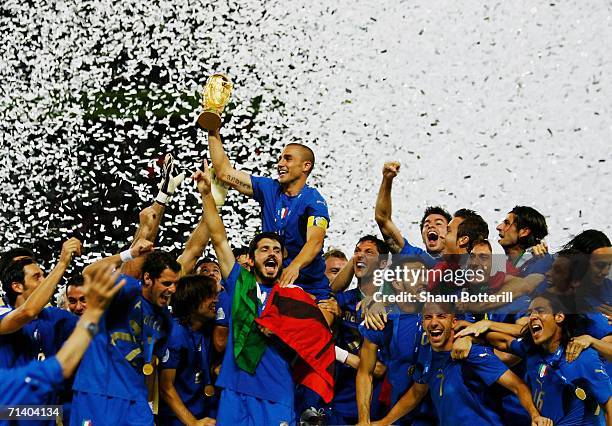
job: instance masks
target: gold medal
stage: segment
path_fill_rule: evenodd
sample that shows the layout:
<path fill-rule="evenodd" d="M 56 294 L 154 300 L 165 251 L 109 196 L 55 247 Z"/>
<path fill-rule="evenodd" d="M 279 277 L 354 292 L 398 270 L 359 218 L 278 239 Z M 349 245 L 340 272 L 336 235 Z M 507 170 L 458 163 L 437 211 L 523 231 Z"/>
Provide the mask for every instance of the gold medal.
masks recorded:
<path fill-rule="evenodd" d="M 575 390 L 575 394 L 577 397 L 579 399 L 583 401 L 586 399 L 586 393 L 582 388 L 578 387 Z"/>
<path fill-rule="evenodd" d="M 204 391 L 205 396 L 210 397 L 214 396 L 215 394 L 215 389 L 213 385 L 210 384 L 205 386 Z"/>
<path fill-rule="evenodd" d="M 153 368 L 152 364 L 148 363 L 147 363 L 143 365 L 142 372 L 147 376 L 151 375 L 152 374 L 154 369 Z"/>

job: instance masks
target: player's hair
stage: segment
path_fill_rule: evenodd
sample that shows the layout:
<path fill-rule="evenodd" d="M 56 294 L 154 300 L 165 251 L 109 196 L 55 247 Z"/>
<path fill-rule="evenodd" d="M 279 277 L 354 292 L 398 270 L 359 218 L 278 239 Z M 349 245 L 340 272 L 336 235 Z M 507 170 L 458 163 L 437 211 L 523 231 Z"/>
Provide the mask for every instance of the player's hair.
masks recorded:
<path fill-rule="evenodd" d="M 249 251 L 248 253 L 250 258 L 254 260 L 255 252 L 260 241 L 264 239 L 270 239 L 279 242 L 281 247 L 281 252 L 285 251 L 284 250 L 284 245 L 282 240 L 279 235 L 273 232 L 263 232 L 258 234 L 254 237 L 250 243 L 249 247 Z"/>
<path fill-rule="evenodd" d="M 205 258 L 200 259 L 196 264 L 194 268 L 195 272 L 196 271 L 204 264 L 211 263 L 217 265 L 219 268 L 220 266 L 217 260 L 214 259 L 209 257 L 205 257 Z"/>
<path fill-rule="evenodd" d="M 399 255 L 397 254 L 392 256 L 392 260 L 390 266 L 389 264 L 388 269 L 394 269 L 398 267 L 401 267 L 408 263 L 419 263 L 426 267 L 426 265 L 423 258 L 422 258 L 417 255 Z"/>
<path fill-rule="evenodd" d="M 611 247 L 612 245 L 606 234 L 598 230 L 590 229 L 582 232 L 571 239 L 568 243 L 563 246 L 564 249 L 574 249 L 585 254 L 590 254 L 597 249 L 605 247 Z"/>
<path fill-rule="evenodd" d="M 67 280 L 67 285 L 66 283 L 65 290 L 65 291 L 67 295 L 68 287 L 71 286 L 76 287 L 80 287 L 84 285 L 84 278 L 82 274 L 80 273 L 74 273 L 74 274 L 70 276 Z"/>
<path fill-rule="evenodd" d="M 360 238 L 357 243 L 356 246 L 363 242 L 368 241 L 374 242 L 380 255 L 390 253 L 390 249 L 387 243 L 386 243 L 380 239 L 373 235 L 365 235 Z"/>
<path fill-rule="evenodd" d="M 27 248 L 20 247 L 16 248 L 10 249 L 0 255 L 0 275 L 4 269 L 12 262 L 14 258 L 19 257 L 24 257 L 33 258 L 34 256 L 33 252 Z"/>
<path fill-rule="evenodd" d="M 159 278 L 164 270 L 167 268 L 177 273 L 179 273 L 181 269 L 181 265 L 176 260 L 170 253 L 163 251 L 153 251 L 146 256 L 142 267 L 142 277 L 147 272 L 152 280 Z"/>
<path fill-rule="evenodd" d="M 425 210 L 425 211 L 420 223 L 420 229 L 422 230 L 425 222 L 428 216 L 434 214 L 440 215 L 444 217 L 446 219 L 447 225 L 451 220 L 452 218 L 449 212 L 440 206 L 428 206 Z"/>
<path fill-rule="evenodd" d="M 451 314 L 454 315 L 456 311 L 456 308 L 454 303 L 448 302 L 427 302 L 423 304 L 422 309 L 423 313 L 427 306 L 435 305 L 443 308 L 443 312 L 447 314 Z"/>
<path fill-rule="evenodd" d="M 489 235 L 489 229 L 487 224 L 481 216 L 470 210 L 468 211 L 473 214 L 466 215 L 464 220 L 458 225 L 457 232 L 457 240 L 465 235 L 469 238 L 467 248 L 467 253 L 471 252 L 476 241 L 487 240 Z M 457 216 L 461 218 L 465 216 Z M 456 218 L 457 214 L 455 214 Z"/>
<path fill-rule="evenodd" d="M 249 255 L 249 251 L 248 247 L 242 246 L 241 246 L 233 249 L 232 252 L 234 256 L 236 259 L 241 256 L 244 255 L 248 256 Z"/>
<path fill-rule="evenodd" d="M 457 217 L 459 218 L 466 219 L 473 216 L 479 216 L 475 211 L 470 209 L 464 208 L 457 210 L 453 215 L 453 217 Z"/>
<path fill-rule="evenodd" d="M 176 291 L 172 296 L 170 304 L 172 308 L 173 315 L 183 323 L 187 323 L 191 315 L 198 310 L 202 302 L 207 299 L 214 298 L 217 294 L 217 285 L 215 280 L 210 277 L 202 275 L 188 275 L 180 278 L 176 285 Z"/>
<path fill-rule="evenodd" d="M 311 167 L 308 171 L 308 174 L 310 174 L 314 168 L 315 164 L 315 157 L 314 153 L 311 148 L 307 146 L 300 143 L 290 143 L 286 145 L 287 147 L 291 146 L 295 146 L 299 148 L 302 154 L 302 159 L 303 161 L 307 161 L 311 163 Z"/>
<path fill-rule="evenodd" d="M 4 269 L 1 272 L 0 280 L 2 281 L 2 286 L 9 304 L 10 306 L 14 307 L 17 298 L 19 294 L 15 292 L 12 286 L 13 282 L 24 284 L 25 274 L 25 267 L 31 264 L 35 264 L 34 260 L 28 257 L 18 260 L 14 260 L 6 265 Z"/>
<path fill-rule="evenodd" d="M 578 315 L 569 314 L 569 310 L 567 308 L 557 296 L 551 293 L 545 292 L 533 298 L 532 302 L 539 298 L 547 300 L 552 310 L 552 314 L 564 313 L 564 319 L 560 324 L 562 331 L 561 340 L 561 344 L 564 348 L 569 342 L 573 336 L 576 329 L 576 323 L 578 320 Z M 529 323 L 527 323 L 523 328 L 522 333 L 522 337 L 529 342 L 534 343 L 530 332 Z"/>
<path fill-rule="evenodd" d="M 531 231 L 527 236 L 518 238 L 518 245 L 524 249 L 526 249 L 540 243 L 542 239 L 548 235 L 548 230 L 546 221 L 543 215 L 533 208 L 528 206 L 516 206 L 508 213 L 513 213 L 516 217 L 516 225 L 517 231 L 524 229 L 528 229 Z"/>
<path fill-rule="evenodd" d="M 326 252 L 325 252 L 323 256 L 325 261 L 326 260 L 330 258 L 336 258 L 346 260 L 348 260 L 346 255 L 339 249 L 331 249 Z"/>
<path fill-rule="evenodd" d="M 492 248 L 491 244 L 488 239 L 477 239 L 479 240 L 475 240 L 471 246 L 469 253 L 470 252 L 474 249 L 474 247 L 481 245 L 486 245 L 492 252 Z"/>
<path fill-rule="evenodd" d="M 563 258 L 567 259 L 570 263 L 570 279 L 575 282 L 580 281 L 585 277 L 590 266 L 588 256 L 586 256 L 578 250 L 572 248 L 566 249 L 564 248 L 558 252 L 554 255 L 555 259 L 558 258 Z"/>

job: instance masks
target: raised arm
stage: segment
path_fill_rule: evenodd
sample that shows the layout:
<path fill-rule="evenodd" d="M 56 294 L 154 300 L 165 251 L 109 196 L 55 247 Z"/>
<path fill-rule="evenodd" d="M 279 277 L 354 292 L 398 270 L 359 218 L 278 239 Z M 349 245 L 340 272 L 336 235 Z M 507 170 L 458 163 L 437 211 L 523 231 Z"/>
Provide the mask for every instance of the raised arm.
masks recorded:
<path fill-rule="evenodd" d="M 117 254 L 103 258 L 85 267 L 83 271 L 83 275 L 91 274 L 100 267 L 107 267 L 116 268 L 124 262 L 137 260 L 149 253 L 153 251 L 153 243 L 143 239 L 139 239 L 133 243 L 131 248 L 119 254 Z M 130 273 L 125 275 L 131 275 Z"/>
<path fill-rule="evenodd" d="M 65 378 L 72 376 L 91 340 L 93 337 L 87 326 L 92 323 L 97 325 L 99 320 L 110 301 L 125 283 L 124 279 L 119 284 L 115 284 L 118 277 L 118 272 L 112 273 L 112 269 L 107 266 L 96 268 L 91 274 L 85 276 L 84 291 L 87 297 L 88 307 L 79 320 L 73 332 L 56 354 L 56 358 L 60 364 Z"/>
<path fill-rule="evenodd" d="M 383 167 L 383 178 L 379 190 L 376 202 L 375 213 L 375 219 L 382 234 L 384 239 L 395 253 L 400 252 L 404 245 L 404 240 L 400 231 L 392 220 L 392 200 L 391 196 L 393 179 L 399 174 L 400 162 L 386 162 Z"/>
<path fill-rule="evenodd" d="M 228 241 L 224 225 L 219 215 L 213 198 L 211 194 L 211 179 L 207 161 L 204 159 L 204 170 L 197 170 L 191 178 L 197 183 L 197 189 L 201 196 L 204 210 L 203 216 L 210 234 L 220 267 L 222 277 L 227 279 L 236 261 Z"/>
<path fill-rule="evenodd" d="M 233 168 L 223 148 L 219 129 L 211 131 L 210 130 L 208 135 L 209 147 L 211 158 L 216 174 L 221 181 L 234 188 L 243 194 L 249 196 L 253 197 L 253 187 L 252 187 L 250 174 Z"/>
<path fill-rule="evenodd" d="M 32 293 L 24 303 L 3 317 L 0 321 L 0 334 L 10 334 L 20 329 L 35 318 L 47 304 L 53 295 L 58 284 L 75 254 L 80 256 L 82 247 L 80 241 L 75 238 L 71 238 L 63 243 L 59 259 L 56 265 L 43 281 Z"/>
<path fill-rule="evenodd" d="M 354 276 L 354 261 L 352 257 L 340 271 L 333 280 L 330 284 L 333 293 L 337 293 L 341 292 L 348 288 Z"/>
<path fill-rule="evenodd" d="M 207 228 L 204 216 L 202 216 L 198 224 L 190 236 L 186 244 L 183 252 L 177 260 L 181 265 L 181 271 L 183 275 L 191 274 L 193 272 L 196 262 L 202 255 L 207 244 L 210 239 L 210 233 Z"/>

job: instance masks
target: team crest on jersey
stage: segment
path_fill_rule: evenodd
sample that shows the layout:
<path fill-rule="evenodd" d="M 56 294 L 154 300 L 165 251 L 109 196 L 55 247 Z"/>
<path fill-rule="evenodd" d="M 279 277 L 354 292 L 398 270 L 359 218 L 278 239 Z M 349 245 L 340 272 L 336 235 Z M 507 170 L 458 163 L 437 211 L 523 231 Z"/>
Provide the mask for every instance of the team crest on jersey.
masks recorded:
<path fill-rule="evenodd" d="M 538 370 L 538 374 L 540 378 L 541 378 L 545 377 L 548 373 L 548 366 L 545 364 L 541 364 Z"/>
<path fill-rule="evenodd" d="M 217 320 L 221 320 L 225 319 L 225 315 L 224 311 L 222 307 L 217 308 L 216 317 Z"/>

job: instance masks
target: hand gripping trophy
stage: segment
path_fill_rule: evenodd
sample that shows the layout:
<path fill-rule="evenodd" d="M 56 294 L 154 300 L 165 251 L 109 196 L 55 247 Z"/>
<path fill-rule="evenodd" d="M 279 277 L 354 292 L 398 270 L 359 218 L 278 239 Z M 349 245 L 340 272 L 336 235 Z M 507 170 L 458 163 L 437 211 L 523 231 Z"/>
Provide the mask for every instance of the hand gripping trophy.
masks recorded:
<path fill-rule="evenodd" d="M 221 115 L 230 98 L 233 86 L 228 77 L 222 74 L 213 74 L 207 79 L 202 96 L 202 103 L 203 111 L 199 116 L 197 122 L 200 127 L 206 130 L 213 130 L 218 129 L 221 125 Z"/>

